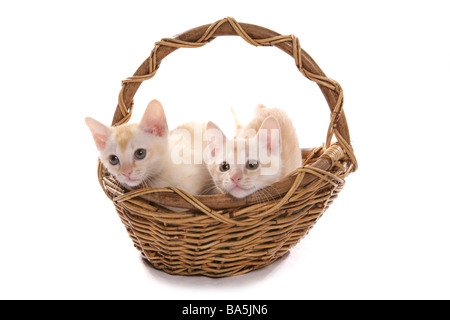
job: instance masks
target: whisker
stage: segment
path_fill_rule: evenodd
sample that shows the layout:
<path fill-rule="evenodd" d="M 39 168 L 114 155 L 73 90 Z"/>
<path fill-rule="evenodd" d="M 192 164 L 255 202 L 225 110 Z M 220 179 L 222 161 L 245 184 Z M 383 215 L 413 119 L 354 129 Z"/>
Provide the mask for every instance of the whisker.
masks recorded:
<path fill-rule="evenodd" d="M 213 184 L 209 186 L 206 186 L 204 190 L 203 190 L 201 194 L 204 195 L 222 194 L 222 191 L 214 184 Z"/>

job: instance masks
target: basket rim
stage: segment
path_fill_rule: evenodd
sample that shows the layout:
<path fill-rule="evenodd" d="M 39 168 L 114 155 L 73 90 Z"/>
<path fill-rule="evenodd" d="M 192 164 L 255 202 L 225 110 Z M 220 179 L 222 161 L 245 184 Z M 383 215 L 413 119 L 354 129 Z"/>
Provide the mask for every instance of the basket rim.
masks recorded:
<path fill-rule="evenodd" d="M 199 195 L 187 195 L 187 197 L 182 197 L 187 194 L 179 189 L 170 187 L 166 188 L 157 188 L 145 187 L 134 189 L 125 186 L 121 186 L 127 191 L 111 199 L 117 203 L 125 202 L 138 197 L 159 205 L 185 209 L 198 209 L 198 202 L 214 210 L 233 209 L 253 205 L 261 202 L 261 198 L 265 198 L 269 201 L 280 199 L 290 190 L 301 172 L 305 173 L 298 185 L 295 189 L 304 187 L 314 182 L 319 179 L 324 179 L 330 181 L 334 181 L 338 184 L 344 184 L 343 180 L 332 174 L 327 174 L 327 172 L 336 162 L 340 161 L 345 157 L 341 147 L 337 144 L 333 144 L 330 148 L 322 152 L 322 147 L 311 149 L 303 149 L 302 151 L 310 160 L 311 164 L 303 165 L 290 175 L 268 187 L 260 190 L 244 198 L 235 198 L 227 194 Z M 99 160 L 99 179 L 101 184 L 104 176 L 105 169 Z M 347 170 L 350 171 L 354 169 L 351 164 Z M 320 157 L 315 157 L 316 153 L 321 153 Z M 191 203 L 194 198 L 197 203 Z"/>

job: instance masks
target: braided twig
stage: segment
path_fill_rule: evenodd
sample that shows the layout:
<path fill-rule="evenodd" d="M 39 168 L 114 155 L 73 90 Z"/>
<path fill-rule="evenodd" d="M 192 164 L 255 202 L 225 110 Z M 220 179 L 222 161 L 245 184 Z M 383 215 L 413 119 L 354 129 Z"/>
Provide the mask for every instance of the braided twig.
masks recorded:
<path fill-rule="evenodd" d="M 176 38 L 164 38 L 157 42 L 149 57 L 149 70 L 148 74 L 129 77 L 122 81 L 122 88 L 119 94 L 118 105 L 123 118 L 114 124 L 117 125 L 124 124 L 130 120 L 133 104 L 127 106 L 124 99 L 124 90 L 127 84 L 134 83 L 140 83 L 153 77 L 156 73 L 159 67 L 157 60 L 158 51 L 163 47 L 180 48 L 196 48 L 201 47 L 210 42 L 214 39 L 214 35 L 218 28 L 226 23 L 230 24 L 234 31 L 247 42 L 254 46 L 272 46 L 282 43 L 288 43 L 292 48 L 292 54 L 296 66 L 303 76 L 323 87 L 327 88 L 335 92 L 337 96 L 337 100 L 331 115 L 325 142 L 326 149 L 331 145 L 331 141 L 334 135 L 349 158 L 351 158 L 354 165 L 354 171 L 357 167 L 357 161 L 352 148 L 350 144 L 344 141 L 342 135 L 337 133 L 337 124 L 343 112 L 343 92 L 342 88 L 338 82 L 332 79 L 322 75 L 312 73 L 304 68 L 302 62 L 302 52 L 299 39 L 294 35 L 282 35 L 261 39 L 255 39 L 249 36 L 248 34 L 237 21 L 229 16 L 210 25 L 203 35 L 195 42 L 184 41 Z"/>
<path fill-rule="evenodd" d="M 173 274 L 199 274 L 215 277 L 236 275 L 260 268 L 271 263 L 282 256 L 306 235 L 344 186 L 344 178 L 357 169 L 357 162 L 351 145 L 343 107 L 343 91 L 339 83 L 327 77 L 301 47 L 298 37 L 291 35 L 279 35 L 270 30 L 255 26 L 237 23 L 233 18 L 228 17 L 209 25 L 196 28 L 174 38 L 164 38 L 157 42 L 150 55 L 134 75 L 123 80 L 113 125 L 120 125 L 129 121 L 132 113 L 134 94 L 141 83 L 152 78 L 156 73 L 163 58 L 178 48 L 198 48 L 212 41 L 219 35 L 238 35 L 253 46 L 275 46 L 292 55 L 296 66 L 301 74 L 318 85 L 324 94 L 331 111 L 330 120 L 324 145 L 314 149 L 305 158 L 302 167 L 296 169 L 286 178 L 271 187 L 274 193 L 260 190 L 265 199 L 258 199 L 259 195 L 245 199 L 243 203 L 229 198 L 225 195 L 195 196 L 173 187 L 126 190 L 110 175 L 100 162 L 98 169 L 99 181 L 105 193 L 114 204 L 119 215 L 135 245 L 153 266 Z M 171 207 L 176 204 L 191 211 L 175 212 L 159 206 Z M 338 142 L 331 143 L 334 136 Z"/>
<path fill-rule="evenodd" d="M 338 82 L 325 76 L 312 73 L 304 68 L 302 62 L 302 52 L 299 39 L 294 35 L 282 35 L 261 39 L 255 39 L 250 36 L 234 18 L 227 17 L 210 25 L 202 36 L 195 42 L 186 41 L 175 38 L 164 38 L 157 42 L 150 55 L 149 59 L 148 74 L 129 77 L 122 81 L 122 88 L 119 94 L 118 105 L 123 118 L 114 125 L 120 125 L 129 121 L 132 111 L 133 103 L 127 107 L 124 97 L 124 92 L 127 85 L 131 83 L 139 83 L 151 79 L 156 73 L 159 67 L 157 60 L 158 51 L 163 47 L 182 48 L 196 48 L 201 47 L 212 41 L 215 33 L 219 27 L 228 22 L 236 33 L 252 46 L 271 46 L 285 42 L 292 46 L 292 55 L 294 58 L 295 64 L 302 75 L 321 86 L 325 87 L 334 91 L 337 96 L 337 100 L 333 111 L 332 111 L 325 144 L 327 150 L 331 144 L 332 137 L 335 136 L 344 153 L 351 159 L 354 166 L 353 170 L 356 170 L 357 164 L 351 145 L 347 143 L 337 129 L 337 124 L 343 111 L 343 91 Z M 176 193 L 200 211 L 215 218 L 223 223 L 244 225 L 256 222 L 238 222 L 223 217 L 217 212 L 207 207 L 198 201 L 195 197 L 175 188 L 165 188 L 164 192 L 170 191 Z M 289 190 L 283 198 L 265 213 L 273 212 L 286 203 L 291 195 L 299 186 L 306 172 L 315 175 L 321 179 L 329 179 L 330 174 L 319 171 L 311 166 L 310 168 L 300 168 L 292 174 L 297 174 L 297 177 Z M 144 194 L 155 192 L 157 190 L 149 188 L 147 189 L 143 188 L 138 192 L 130 192 L 122 196 L 117 197 L 113 200 L 118 202 L 125 201 Z M 331 175 L 331 179 L 337 180 L 341 179 L 336 176 Z"/>

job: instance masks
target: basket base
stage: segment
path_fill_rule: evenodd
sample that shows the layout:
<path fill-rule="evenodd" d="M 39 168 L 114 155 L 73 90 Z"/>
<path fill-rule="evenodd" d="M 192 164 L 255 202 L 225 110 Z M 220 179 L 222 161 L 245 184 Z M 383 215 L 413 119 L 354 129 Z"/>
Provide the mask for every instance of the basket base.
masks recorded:
<path fill-rule="evenodd" d="M 257 270 L 262 269 L 289 255 L 289 250 L 281 255 L 273 258 L 269 260 L 261 261 L 256 261 L 252 264 L 244 267 L 242 266 L 237 266 L 234 268 L 223 269 L 222 273 L 218 273 L 216 269 L 209 271 L 203 268 L 179 269 L 168 267 L 160 263 L 155 263 L 150 260 L 146 258 L 145 254 L 141 253 L 141 256 L 145 264 L 152 268 L 166 273 L 171 275 L 190 276 L 203 276 L 211 278 L 221 278 L 234 276 L 241 275 Z"/>
<path fill-rule="evenodd" d="M 193 276 L 204 276 L 212 278 L 218 278 L 234 276 L 245 274 L 255 270 L 261 269 L 271 264 L 288 255 L 291 248 L 297 245 L 300 240 L 306 236 L 307 232 L 298 237 L 290 238 L 281 248 L 279 247 L 275 250 L 261 250 L 260 257 L 252 258 L 248 255 L 257 255 L 257 253 L 248 254 L 243 260 L 242 255 L 238 255 L 234 261 L 231 261 L 227 258 L 223 259 L 219 256 L 215 259 L 210 257 L 203 259 L 198 258 L 198 263 L 188 262 L 178 256 L 169 257 L 161 254 L 161 252 L 149 249 L 142 250 L 139 244 L 135 243 L 134 246 L 139 250 L 144 261 L 154 268 L 165 272 L 172 275 Z"/>

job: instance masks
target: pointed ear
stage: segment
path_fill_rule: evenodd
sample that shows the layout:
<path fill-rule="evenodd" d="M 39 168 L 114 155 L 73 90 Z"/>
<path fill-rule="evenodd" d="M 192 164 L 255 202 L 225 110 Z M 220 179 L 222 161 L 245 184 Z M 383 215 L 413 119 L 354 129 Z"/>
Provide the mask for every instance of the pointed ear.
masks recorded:
<path fill-rule="evenodd" d="M 168 135 L 168 127 L 166 117 L 163 108 L 161 104 L 158 100 L 152 100 L 148 105 L 145 111 L 140 123 L 140 127 L 145 131 L 156 136 L 162 137 Z"/>
<path fill-rule="evenodd" d="M 105 150 L 107 140 L 108 140 L 110 133 L 110 128 L 106 126 L 94 119 L 87 117 L 86 116 L 85 121 L 91 132 L 95 142 L 98 150 L 101 151 Z"/>
<path fill-rule="evenodd" d="M 281 129 L 279 124 L 277 120 L 272 116 L 268 116 L 263 122 L 257 134 L 260 145 L 272 154 L 281 152 Z"/>
<path fill-rule="evenodd" d="M 217 156 L 222 154 L 226 140 L 226 136 L 224 134 L 218 126 L 212 122 L 208 122 L 207 124 L 206 131 L 206 138 L 208 145 L 208 157 L 213 158 Z"/>

